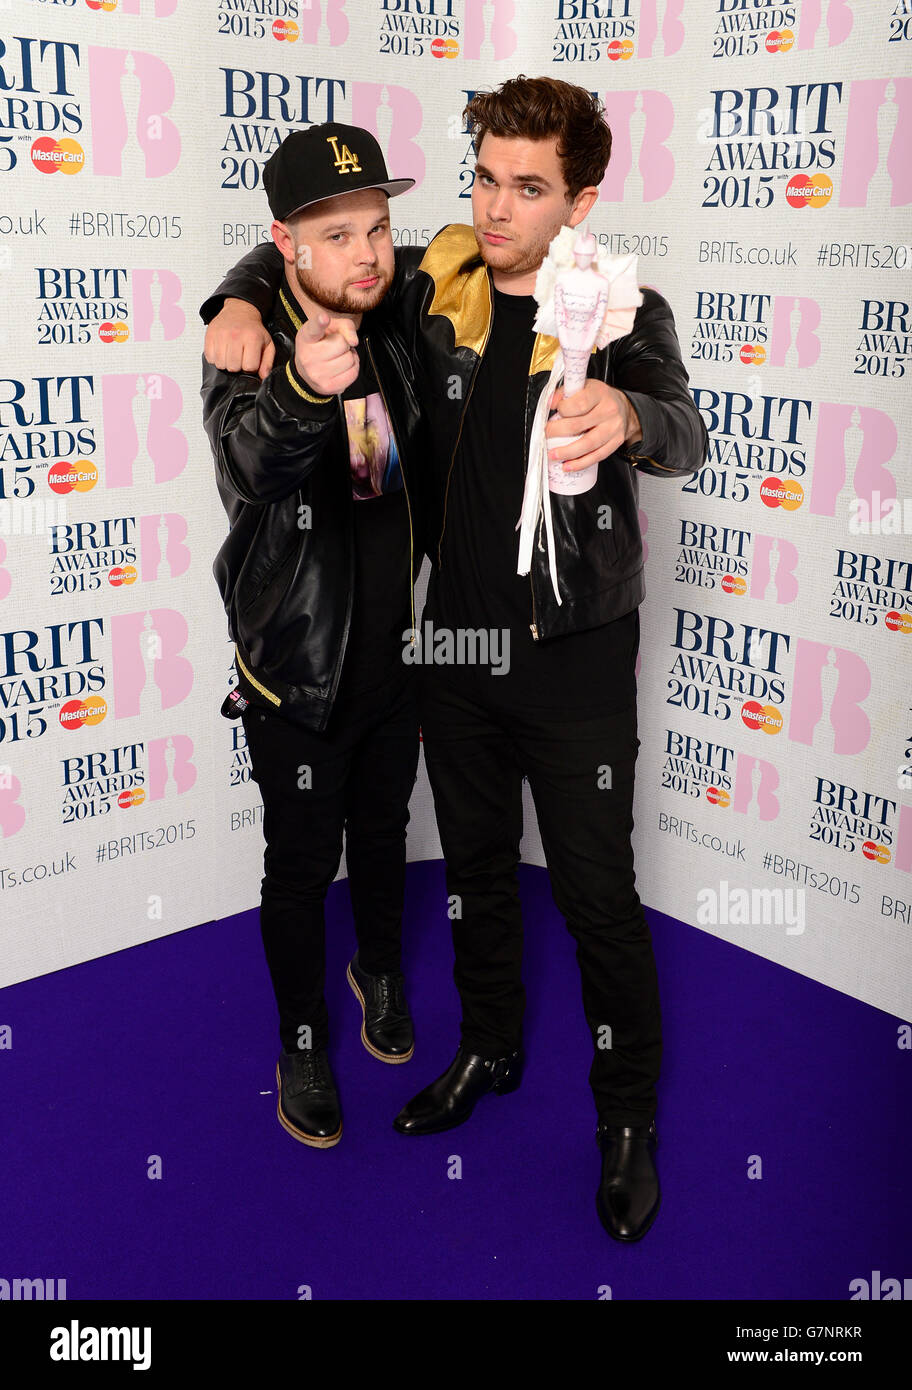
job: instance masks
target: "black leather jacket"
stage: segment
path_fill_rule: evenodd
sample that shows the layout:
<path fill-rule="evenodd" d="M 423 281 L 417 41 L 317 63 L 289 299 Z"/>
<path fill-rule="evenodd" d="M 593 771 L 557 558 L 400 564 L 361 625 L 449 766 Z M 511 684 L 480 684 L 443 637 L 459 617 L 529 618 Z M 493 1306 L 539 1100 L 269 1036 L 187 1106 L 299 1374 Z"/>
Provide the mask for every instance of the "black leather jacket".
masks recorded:
<path fill-rule="evenodd" d="M 347 431 L 340 395 L 321 405 L 294 368 L 294 337 L 302 319 L 296 302 L 284 287 L 275 294 L 265 320 L 276 346 L 275 367 L 264 382 L 254 375 L 222 372 L 204 361 L 202 395 L 205 427 L 213 450 L 219 492 L 232 527 L 212 566 L 228 616 L 240 675 L 284 717 L 318 732 L 325 728 L 338 687 L 350 625 L 354 573 L 353 508 Z M 416 457 L 422 450 L 423 427 L 404 346 L 382 305 L 362 319 L 358 337 L 373 367 L 396 441 L 409 509 L 411 540 L 411 580 L 413 586 L 423 553 L 416 522 Z"/>
<path fill-rule="evenodd" d="M 578 496 L 551 495 L 561 605 L 554 596 L 540 520 L 530 574 L 534 636 L 540 640 L 600 625 L 636 608 L 645 595 L 642 546 L 638 516 L 638 472 L 682 480 L 698 471 L 706 457 L 707 431 L 691 396 L 669 305 L 658 293 L 646 287 L 630 334 L 590 356 L 589 374 L 625 392 L 639 414 L 643 438 L 633 452 L 622 449 L 600 462 L 596 486 Z M 493 310 L 490 273 L 481 259 L 472 227 L 456 224 L 444 228 L 426 249 L 412 248 L 397 252 L 397 271 L 383 307 L 394 314 L 417 373 L 417 395 L 425 410 L 431 444 L 425 497 L 429 556 L 439 564 L 446 521 L 447 487 L 474 378 L 490 335 Z M 208 322 L 227 296 L 246 299 L 265 312 L 284 264 L 276 248 L 270 243 L 247 252 L 200 311 Z M 539 333 L 534 341 L 526 397 L 526 450 L 537 401 L 552 369 L 557 348 L 556 339 Z M 611 508 L 611 529 L 599 525 L 605 504 Z"/>

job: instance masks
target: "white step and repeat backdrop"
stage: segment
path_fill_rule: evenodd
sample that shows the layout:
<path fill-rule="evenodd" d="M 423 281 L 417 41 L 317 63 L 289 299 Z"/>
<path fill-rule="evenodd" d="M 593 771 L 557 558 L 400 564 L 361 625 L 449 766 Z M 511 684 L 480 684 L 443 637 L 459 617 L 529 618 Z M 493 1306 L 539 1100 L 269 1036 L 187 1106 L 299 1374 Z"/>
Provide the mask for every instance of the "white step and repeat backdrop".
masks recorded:
<path fill-rule="evenodd" d="M 226 528 L 200 417 L 200 301 L 241 252 L 269 234 L 261 165 L 290 129 L 335 118 L 375 130 L 393 171 L 419 181 L 394 207 L 399 242 L 422 245 L 447 221 L 469 221 L 473 154 L 460 114 L 469 93 L 518 73 L 556 75 L 600 93 L 614 133 L 614 153 L 591 226 L 611 251 L 637 251 L 641 277 L 671 300 L 695 397 L 712 435 L 709 462 L 693 481 L 640 480 L 649 595 L 642 610 L 637 854 L 643 901 L 882 1008 L 908 1017 L 912 912 L 912 484 L 910 473 L 912 0 L 310 0 L 0 0 L 0 913 L 0 985 L 18 981 L 256 905 L 262 868 L 261 809 L 238 725 L 218 716 L 232 671 L 225 619 L 210 567 Z M 412 805 L 411 858 L 440 854 L 423 773 Z M 542 862 L 530 808 L 525 857 Z"/>

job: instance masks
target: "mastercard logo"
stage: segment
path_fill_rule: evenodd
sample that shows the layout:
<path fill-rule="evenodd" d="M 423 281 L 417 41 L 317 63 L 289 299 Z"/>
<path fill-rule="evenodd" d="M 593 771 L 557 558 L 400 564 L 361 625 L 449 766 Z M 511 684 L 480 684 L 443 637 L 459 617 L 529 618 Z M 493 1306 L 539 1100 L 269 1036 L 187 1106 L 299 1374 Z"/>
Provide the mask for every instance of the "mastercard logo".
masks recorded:
<path fill-rule="evenodd" d="M 890 631 L 902 632 L 907 634 L 912 632 L 912 614 L 905 612 L 900 612 L 892 610 L 885 615 L 885 624 Z"/>
<path fill-rule="evenodd" d="M 108 578 L 109 583 L 114 587 L 133 584 L 138 577 L 136 568 L 132 565 L 128 565 L 123 567 L 116 566 L 109 571 Z"/>
<path fill-rule="evenodd" d="M 826 206 L 831 198 L 833 190 L 832 180 L 824 173 L 817 171 L 811 175 L 797 174 L 790 179 L 786 187 L 786 199 L 790 206 L 795 207 L 811 206 L 817 208 Z"/>
<path fill-rule="evenodd" d="M 117 803 L 120 808 L 125 809 L 142 804 L 145 799 L 145 788 L 137 787 L 130 789 L 126 789 L 119 794 L 117 798 Z"/>
<path fill-rule="evenodd" d="M 76 699 L 68 701 L 61 707 L 59 717 L 61 725 L 65 728 L 72 729 L 79 728 L 83 725 L 95 725 L 101 722 L 107 714 L 107 708 L 106 701 L 100 696 L 90 696 L 84 701 Z"/>
<path fill-rule="evenodd" d="M 764 346 L 757 344 L 745 344 L 741 347 L 740 354 L 740 358 L 741 362 L 747 365 L 762 364 L 766 359 L 766 350 Z"/>
<path fill-rule="evenodd" d="M 85 161 L 85 154 L 81 145 L 76 141 L 65 137 L 58 141 L 51 136 L 43 136 L 35 140 L 31 147 L 31 157 L 34 167 L 44 173 L 53 174 L 59 171 L 71 175 L 81 171 Z"/>
<path fill-rule="evenodd" d="M 433 40 L 431 44 L 431 52 L 434 57 L 452 59 L 458 56 L 459 50 L 459 45 L 458 41 L 452 38 L 442 38 L 438 37 Z"/>
<path fill-rule="evenodd" d="M 742 595 L 747 592 L 747 582 L 742 576 L 738 576 L 728 573 L 722 577 L 721 586 L 724 592 L 729 594 Z"/>
<path fill-rule="evenodd" d="M 74 463 L 59 461 L 48 470 L 48 482 L 52 491 L 59 495 L 65 495 L 73 491 L 86 492 L 92 489 L 96 485 L 98 477 L 97 467 L 92 463 L 85 461 Z"/>
<path fill-rule="evenodd" d="M 294 42 L 299 38 L 299 29 L 297 24 L 290 20 L 276 19 L 272 26 L 272 32 L 275 39 L 279 41 Z"/>
<path fill-rule="evenodd" d="M 891 851 L 886 845 L 868 840 L 862 846 L 862 851 L 865 857 L 871 861 L 883 864 L 889 863 L 891 859 Z"/>
<path fill-rule="evenodd" d="M 730 795 L 728 791 L 714 786 L 711 786 L 706 789 L 706 799 L 713 805 L 717 805 L 723 807 L 727 807 L 730 803 Z"/>
<path fill-rule="evenodd" d="M 608 58 L 612 61 L 624 61 L 628 60 L 633 56 L 634 48 L 633 40 L 628 39 L 623 40 L 615 40 L 610 43 L 606 50 Z"/>
<path fill-rule="evenodd" d="M 114 11 L 117 7 L 118 0 L 86 0 L 87 7 L 91 10 L 97 11 L 110 12 Z"/>
<path fill-rule="evenodd" d="M 794 32 L 790 29 L 786 28 L 782 30 L 772 30 L 766 37 L 766 48 L 769 53 L 783 52 L 787 51 L 793 46 L 795 39 Z"/>
<path fill-rule="evenodd" d="M 796 510 L 801 506 L 804 499 L 803 487 L 799 483 L 792 481 L 786 482 L 779 478 L 768 478 L 762 484 L 760 490 L 760 498 L 769 508 L 782 507 L 787 510 Z"/>
<path fill-rule="evenodd" d="M 129 328 L 127 324 L 121 321 L 115 322 L 104 322 L 99 327 L 99 336 L 102 342 L 109 343 L 124 343 L 129 337 Z"/>
<path fill-rule="evenodd" d="M 776 734 L 781 731 L 783 720 L 781 711 L 772 705 L 762 705 L 758 702 L 752 700 L 744 703 L 741 708 L 741 717 L 746 726 L 752 729 L 758 729 L 768 734 Z"/>

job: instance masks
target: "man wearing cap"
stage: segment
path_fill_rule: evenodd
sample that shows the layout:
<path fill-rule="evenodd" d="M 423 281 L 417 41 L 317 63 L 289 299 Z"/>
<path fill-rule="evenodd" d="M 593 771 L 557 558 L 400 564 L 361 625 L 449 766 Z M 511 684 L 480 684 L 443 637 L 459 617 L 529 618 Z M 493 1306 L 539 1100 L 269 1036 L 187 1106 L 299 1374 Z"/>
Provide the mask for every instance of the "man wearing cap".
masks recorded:
<path fill-rule="evenodd" d="M 413 1028 L 405 998 L 400 953 L 408 805 L 417 766 L 418 730 L 411 666 L 402 660 L 402 632 L 415 625 L 413 587 L 422 556 L 415 512 L 420 421 L 404 347 L 381 307 L 395 268 L 387 200 L 411 188 L 414 179 L 390 180 L 378 142 L 364 129 L 331 123 L 292 133 L 265 163 L 263 178 L 284 270 L 267 322 L 276 348 L 272 368 L 262 381 L 240 357 L 226 372 L 203 362 L 202 408 L 230 530 L 213 566 L 235 645 L 236 682 L 221 711 L 243 722 L 253 772 L 263 797 L 265 849 L 260 928 L 279 1013 L 278 1119 L 293 1137 L 313 1147 L 333 1147 L 342 1135 L 341 1109 L 327 1054 L 329 1032 L 324 990 L 324 898 L 339 866 L 344 832 L 357 948 L 346 975 L 362 1009 L 361 1041 L 373 1058 L 398 1065 L 413 1055 Z"/>
<path fill-rule="evenodd" d="M 463 1124 L 486 1095 L 516 1090 L 523 1072 L 522 922 L 517 877 L 523 822 L 522 781 L 528 777 L 556 904 L 576 942 L 585 1015 L 593 1046 L 590 1074 L 602 1161 L 596 1201 L 599 1218 L 613 1239 L 637 1241 L 651 1228 L 660 1206 L 655 1122 L 661 1039 L 657 973 L 649 930 L 636 889 L 631 832 L 637 737 L 636 680 L 640 604 L 645 592 L 638 504 L 638 474 L 680 482 L 700 469 L 707 433 L 690 394 L 669 304 L 647 287 L 629 333 L 590 355 L 586 385 L 571 396 L 555 393 L 556 414 L 545 430 L 552 460 L 570 473 L 598 465 L 594 486 L 574 496 L 550 495 L 550 524 L 538 512 L 530 568 L 519 569 L 517 533 L 536 411 L 556 359 L 557 339 L 536 330 L 536 273 L 561 227 L 580 227 L 595 207 L 612 146 L 601 103 L 586 89 L 554 79 L 518 77 L 474 95 L 465 112 L 477 149 L 472 196 L 473 226 L 447 225 L 425 249 L 400 251 L 390 299 L 418 367 L 433 445 L 428 461 L 430 579 L 423 626 L 509 631 L 510 672 L 456 665 L 422 665 L 420 696 L 424 749 L 447 870 L 447 892 L 460 908 L 452 923 L 457 985 L 462 1005 L 461 1040 L 452 1064 L 404 1107 L 393 1123 L 402 1135 L 424 1136 Z M 250 326 L 250 302 L 261 309 L 271 294 L 271 247 L 244 256 L 200 312 L 208 323 L 226 296 L 233 303 L 207 331 L 207 356 L 247 351 L 249 369 L 271 356 L 260 325 Z M 547 1116 L 548 1135 L 571 1127 L 574 1118 L 559 1108 Z"/>

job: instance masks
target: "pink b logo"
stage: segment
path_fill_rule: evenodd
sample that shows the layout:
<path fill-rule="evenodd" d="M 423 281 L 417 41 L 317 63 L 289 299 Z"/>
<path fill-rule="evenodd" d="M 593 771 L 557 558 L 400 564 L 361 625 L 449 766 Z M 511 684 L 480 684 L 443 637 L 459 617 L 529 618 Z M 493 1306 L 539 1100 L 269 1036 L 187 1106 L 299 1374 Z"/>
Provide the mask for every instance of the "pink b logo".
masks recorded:
<path fill-rule="evenodd" d="M 685 35 L 681 16 L 683 8 L 683 0 L 666 0 L 661 28 L 662 48 L 662 56 L 668 57 L 678 52 L 682 46 Z M 654 50 L 658 33 L 657 9 L 659 0 L 641 0 L 640 23 L 638 39 L 638 56 L 645 59 L 659 56 Z"/>
<path fill-rule="evenodd" d="M 185 329 L 186 317 L 180 303 L 182 289 L 180 280 L 173 271 L 164 269 L 137 269 L 132 272 L 132 280 L 134 303 L 134 337 L 137 342 L 159 341 L 179 338 Z"/>
<path fill-rule="evenodd" d="M 182 413 L 182 396 L 178 385 L 172 378 L 156 373 L 142 375 L 131 373 L 122 375 L 105 375 L 102 379 L 102 404 L 105 440 L 103 463 L 106 486 L 125 487 L 144 482 L 157 484 L 172 480 L 185 469 L 189 453 L 188 441 L 177 425 Z"/>
<path fill-rule="evenodd" d="M 422 105 L 414 92 L 402 86 L 354 81 L 352 85 L 352 123 L 367 129 L 376 136 L 384 150 L 389 168 L 397 166 L 408 170 L 408 175 L 416 179 L 415 188 L 421 187 L 425 172 L 425 155 L 415 139 L 421 134 L 423 119 Z M 387 95 L 387 103 L 382 101 L 384 90 Z"/>
<path fill-rule="evenodd" d="M 779 816 L 780 802 L 775 794 L 779 786 L 780 778 L 778 770 L 773 764 L 761 758 L 742 753 L 737 753 L 733 806 L 734 812 L 758 814 L 760 821 L 769 821 Z"/>
<path fill-rule="evenodd" d="M 871 673 L 865 661 L 851 651 L 798 637 L 795 661 L 793 694 L 788 734 L 792 741 L 843 755 L 857 754 L 866 748 L 870 740 L 871 724 L 861 705 L 871 690 Z"/>
<path fill-rule="evenodd" d="M 18 801 L 22 789 L 20 780 L 0 762 L 0 831 L 5 839 L 17 833 L 25 823 L 26 817 L 25 809 Z"/>
<path fill-rule="evenodd" d="M 325 41 L 327 35 L 330 46 L 334 47 L 343 44 L 349 36 L 349 21 L 345 14 L 346 0 L 310 0 L 301 5 L 299 18 L 303 41 L 312 44 Z"/>
<path fill-rule="evenodd" d="M 821 321 L 821 310 L 817 301 L 809 298 L 777 295 L 774 299 L 774 305 L 769 364 L 776 366 L 796 366 L 800 368 L 816 365 L 822 349 L 820 339 L 815 331 Z"/>
<path fill-rule="evenodd" d="M 89 46 L 89 83 L 92 123 L 93 169 L 94 174 L 146 178 L 162 177 L 175 169 L 180 159 L 181 141 L 176 126 L 165 114 L 174 104 L 175 84 L 171 71 L 158 56 L 136 50 L 112 49 Z"/>
<path fill-rule="evenodd" d="M 517 36 L 511 22 L 516 15 L 516 0 L 479 0 L 465 0 L 465 22 L 463 52 L 463 58 L 476 59 L 482 57 L 500 60 L 512 56 L 517 46 Z M 486 13 L 491 15 L 490 31 L 486 33 Z"/>
<path fill-rule="evenodd" d="M 184 615 L 172 609 L 156 608 L 145 611 L 111 617 L 114 706 L 115 719 L 141 715 L 152 718 L 182 702 L 189 694 L 193 684 L 193 671 L 189 661 L 180 654 L 186 645 L 189 629 Z"/>
<path fill-rule="evenodd" d="M 666 143 L 672 132 L 674 121 L 674 108 L 665 92 L 645 91 L 610 91 L 604 95 L 606 117 L 612 133 L 612 154 L 601 188 L 600 198 L 605 201 L 618 202 L 641 196 L 644 202 L 657 201 L 669 191 L 674 177 L 674 159 Z M 638 170 L 638 178 L 630 173 L 634 169 Z"/>

